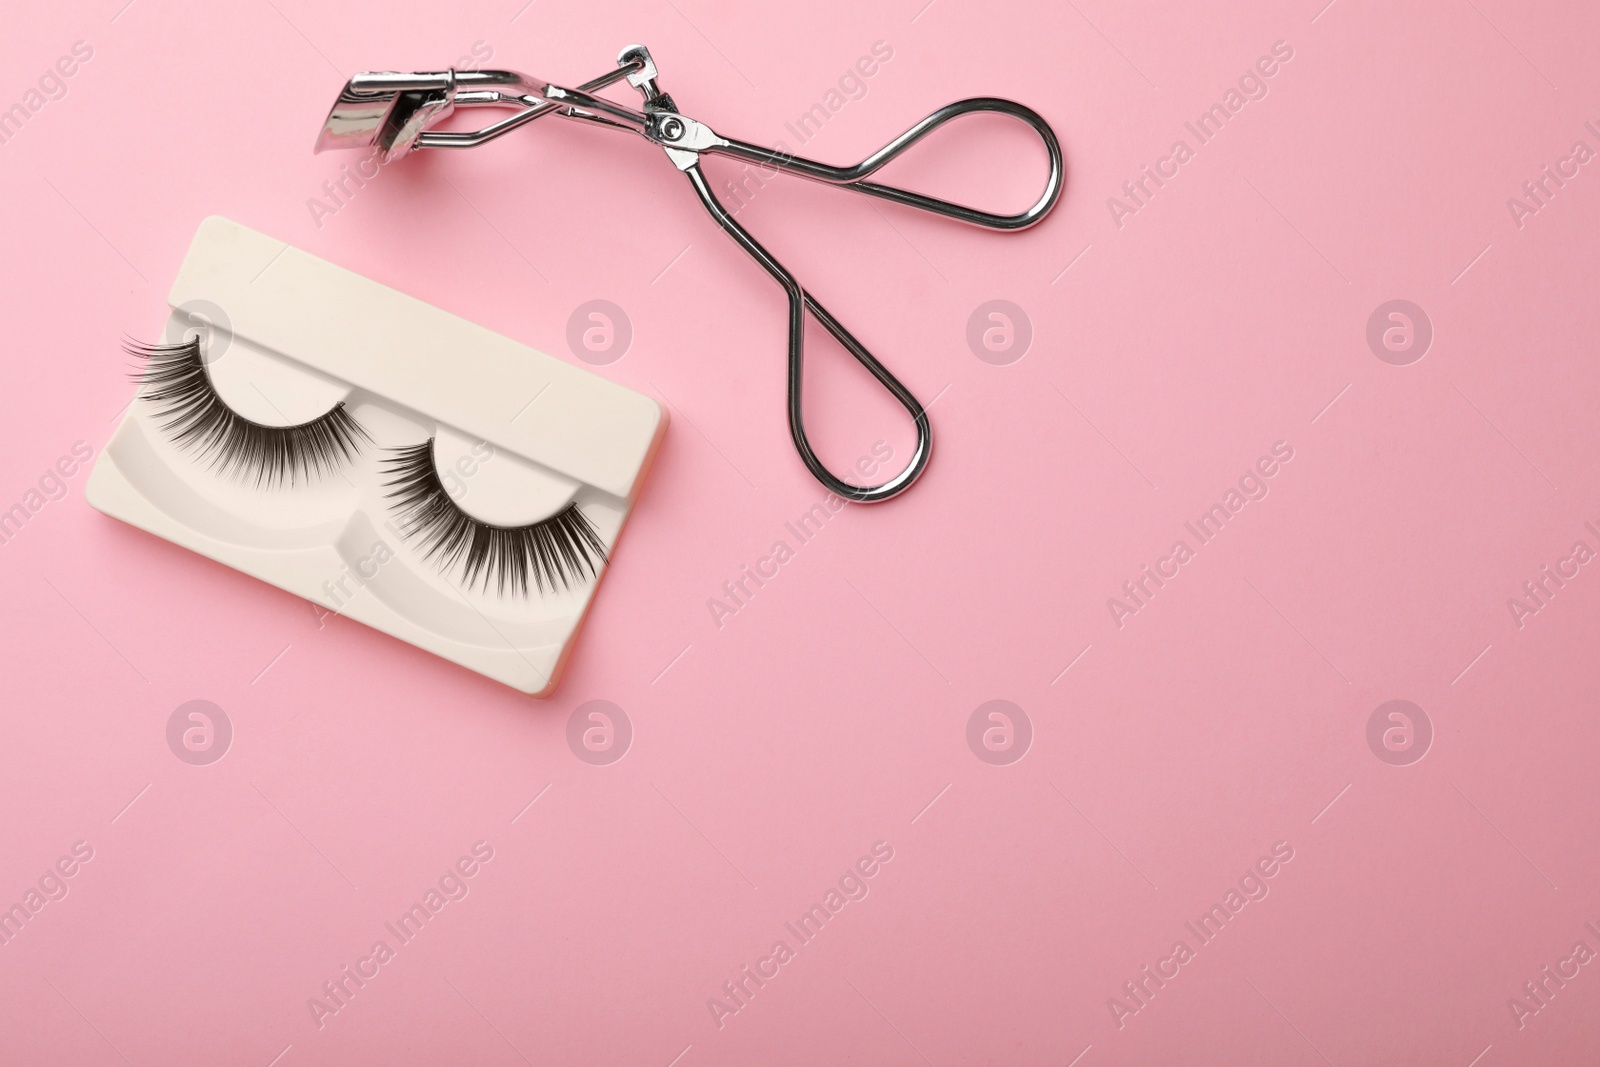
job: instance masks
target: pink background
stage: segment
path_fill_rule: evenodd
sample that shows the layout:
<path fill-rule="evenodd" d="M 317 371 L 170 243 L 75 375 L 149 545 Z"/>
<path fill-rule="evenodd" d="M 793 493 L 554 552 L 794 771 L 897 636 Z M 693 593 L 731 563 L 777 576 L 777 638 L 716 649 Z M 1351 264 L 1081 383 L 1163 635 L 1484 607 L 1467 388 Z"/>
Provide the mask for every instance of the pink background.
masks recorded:
<path fill-rule="evenodd" d="M 1600 127 L 1600 13 L 1591 3 L 1454 0 L 1204 4 L 806 3 L 437 4 L 103 0 L 8 6 L 0 49 L 0 108 L 19 101 L 81 39 L 94 54 L 0 151 L 7 384 L 0 396 L 0 510 L 21 502 L 77 440 L 100 450 L 130 392 L 119 335 L 155 336 L 172 276 L 201 217 L 220 213 L 567 359 L 567 318 L 592 298 L 624 307 L 635 338 L 604 375 L 668 402 L 674 422 L 558 694 L 537 702 L 298 600 L 92 512 L 78 470 L 0 551 L 6 725 L 0 763 L 0 904 L 18 901 L 80 840 L 94 856 L 0 951 L 0 1059 L 8 1063 L 423 1064 L 1557 1064 L 1591 1062 L 1600 1032 L 1600 967 L 1585 965 L 1519 1026 L 1508 1002 L 1600 928 L 1596 697 L 1600 575 L 1591 563 L 1519 627 L 1506 602 L 1600 526 L 1596 255 L 1600 168 L 1591 162 L 1519 227 L 1506 201 Z M 800 181 L 769 184 L 739 216 L 933 408 L 936 454 L 922 482 L 888 506 L 846 509 L 803 547 L 783 527 L 822 498 L 783 430 L 783 294 L 716 229 L 662 155 L 639 139 L 552 120 L 479 151 L 406 159 L 317 224 L 307 203 L 356 156 L 309 153 L 342 78 L 359 69 L 438 69 L 486 44 L 493 62 L 575 85 L 636 40 L 649 44 L 680 107 L 731 136 L 801 148 L 787 129 L 881 40 L 894 54 L 802 151 L 850 162 L 949 99 L 1009 95 L 1045 113 L 1067 146 L 1070 183 L 1057 213 L 1029 233 L 1000 236 Z M 946 131 L 884 177 L 1002 207 L 1025 203 L 1042 176 L 1041 155 L 1016 128 L 975 119 Z M 843 468 L 883 438 L 907 456 L 904 416 L 819 339 L 807 407 L 824 455 Z M 1280 40 L 1294 50 L 1267 87 L 1119 228 L 1107 203 Z M 1294 459 L 1120 629 L 1107 605 L 1280 440 Z M 478 841 L 494 859 L 320 1029 L 309 1006 Z M 1279 841 L 1294 859 L 1121 1027 L 1108 1001 L 1160 960 Z M 1367 346 L 1368 317 L 1394 298 L 1421 305 L 1435 334 L 1421 361 L 1395 367 Z M 180 762 L 165 739 L 173 709 L 199 698 L 225 710 L 232 748 L 208 767 Z M 613 701 L 634 727 L 624 759 L 595 767 L 568 747 L 568 718 L 587 700 Z M 1023 359 L 996 367 L 968 348 L 968 317 L 993 298 L 1022 307 L 1034 336 Z M 1431 750 L 1406 767 L 1381 761 L 1366 740 L 1374 708 L 1413 700 L 1433 724 Z M 968 748 L 968 718 L 994 698 L 1022 707 L 1034 735 L 1021 761 L 992 766 Z M 808 945 L 785 930 L 879 841 L 894 855 Z M 796 557 L 718 628 L 707 603 L 782 538 Z M 707 1002 L 782 938 L 796 953 L 721 1026 Z"/>

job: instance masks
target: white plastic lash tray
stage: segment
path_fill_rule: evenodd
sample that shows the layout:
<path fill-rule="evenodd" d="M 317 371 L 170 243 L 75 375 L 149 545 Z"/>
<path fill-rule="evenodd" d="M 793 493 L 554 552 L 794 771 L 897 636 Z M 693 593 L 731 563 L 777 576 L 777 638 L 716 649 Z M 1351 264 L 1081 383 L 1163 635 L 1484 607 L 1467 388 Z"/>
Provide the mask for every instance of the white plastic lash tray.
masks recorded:
<path fill-rule="evenodd" d="M 167 354 L 192 341 L 191 391 L 225 406 L 230 428 L 272 451 L 288 429 L 322 426 L 333 412 L 347 426 L 343 450 L 323 444 L 315 462 L 261 467 L 193 435 L 186 441 L 150 375 L 97 462 L 85 494 L 98 510 L 531 695 L 551 693 L 667 426 L 665 410 L 651 399 L 225 219 L 213 217 L 202 222 L 168 298 L 173 311 L 161 339 Z M 409 511 L 395 472 L 403 467 L 432 495 Z M 507 544 L 527 546 L 522 563 L 508 553 Z"/>

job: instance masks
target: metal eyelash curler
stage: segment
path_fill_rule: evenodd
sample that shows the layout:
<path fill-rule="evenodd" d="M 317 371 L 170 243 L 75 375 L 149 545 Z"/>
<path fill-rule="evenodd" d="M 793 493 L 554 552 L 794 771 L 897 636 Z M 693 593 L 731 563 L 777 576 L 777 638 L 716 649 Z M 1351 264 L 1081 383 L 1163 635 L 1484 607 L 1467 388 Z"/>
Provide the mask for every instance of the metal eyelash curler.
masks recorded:
<path fill-rule="evenodd" d="M 315 150 L 377 147 L 385 163 L 418 148 L 468 148 L 484 144 L 548 114 L 636 132 L 664 149 L 669 160 L 683 173 L 714 220 L 785 289 L 789 304 L 788 422 L 793 442 L 808 469 L 831 493 L 855 502 L 878 502 L 902 493 L 918 478 L 928 462 L 932 440 L 927 414 L 915 397 L 718 202 L 699 166 L 701 154 L 721 154 L 995 230 L 1021 230 L 1040 222 L 1056 204 L 1064 184 L 1063 154 L 1053 130 L 1037 112 L 1010 100 L 988 97 L 968 98 L 942 107 L 853 167 L 837 167 L 718 135 L 710 127 L 679 112 L 671 97 L 657 87 L 658 72 L 646 47 L 635 45 L 621 51 L 617 68 L 572 90 L 512 71 L 375 72 L 358 74 L 346 84 L 325 121 Z M 914 419 L 918 441 L 910 462 L 898 475 L 880 485 L 863 487 L 844 482 L 827 469 L 813 451 L 805 432 L 801 401 L 805 312 L 810 314 L 895 397 Z M 940 126 L 961 115 L 992 111 L 1019 119 L 1038 133 L 1048 152 L 1051 173 L 1043 193 L 1031 207 L 1015 215 L 998 215 L 865 179 Z M 432 130 L 458 107 L 510 107 L 517 113 L 473 132 Z M 643 113 L 592 94 L 624 78 L 644 96 Z"/>

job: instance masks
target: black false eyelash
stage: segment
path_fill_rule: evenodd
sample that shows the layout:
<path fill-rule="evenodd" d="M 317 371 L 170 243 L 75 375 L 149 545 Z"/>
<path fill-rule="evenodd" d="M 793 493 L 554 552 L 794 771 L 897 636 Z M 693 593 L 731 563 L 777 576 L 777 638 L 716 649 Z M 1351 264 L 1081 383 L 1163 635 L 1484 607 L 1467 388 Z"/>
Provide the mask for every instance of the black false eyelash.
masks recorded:
<path fill-rule="evenodd" d="M 569 588 L 586 575 L 594 578 L 607 559 L 606 549 L 592 523 L 574 503 L 552 517 L 530 525 L 511 527 L 489 524 L 469 516 L 455 504 L 438 475 L 433 454 L 432 438 L 423 444 L 392 449 L 383 462 L 389 498 L 395 499 L 403 537 L 420 537 L 424 558 L 437 559 L 443 571 L 462 563 L 466 587 L 472 588 L 481 580 L 486 591 L 493 578 L 501 596 L 508 589 L 526 597 L 531 581 L 539 591 Z"/>
<path fill-rule="evenodd" d="M 231 410 L 216 393 L 197 338 L 177 345 L 147 345 L 130 340 L 125 342 L 125 350 L 144 364 L 135 377 L 146 386 L 145 399 L 157 405 L 162 427 L 181 448 L 193 450 L 223 475 L 254 473 L 256 485 L 277 486 L 329 472 L 353 458 L 372 438 L 340 402 L 327 413 L 307 422 L 290 426 L 273 426 L 255 422 Z"/>

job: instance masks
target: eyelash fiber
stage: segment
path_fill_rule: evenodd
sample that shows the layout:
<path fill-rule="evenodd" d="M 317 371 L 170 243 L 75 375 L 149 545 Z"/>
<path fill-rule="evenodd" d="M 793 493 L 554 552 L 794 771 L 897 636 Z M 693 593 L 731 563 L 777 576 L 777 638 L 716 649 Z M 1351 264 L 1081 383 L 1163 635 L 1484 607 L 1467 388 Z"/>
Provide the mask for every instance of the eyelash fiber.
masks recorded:
<path fill-rule="evenodd" d="M 214 388 L 197 339 L 176 345 L 146 345 L 132 341 L 124 343 L 127 352 L 145 363 L 137 377 L 145 386 L 144 398 L 157 406 L 161 426 L 179 447 L 193 451 L 221 474 L 236 476 L 253 472 L 256 486 L 277 486 L 329 472 L 353 458 L 372 438 L 347 410 L 343 401 L 318 418 L 292 426 L 269 426 L 243 417 L 227 407 Z"/>
<path fill-rule="evenodd" d="M 530 525 L 509 527 L 486 523 L 469 516 L 454 503 L 438 475 L 433 453 L 433 438 L 419 445 L 390 449 L 383 471 L 399 516 L 402 536 L 420 538 L 424 558 L 437 561 L 442 571 L 461 563 L 465 585 L 470 589 L 481 582 L 486 590 L 493 584 L 502 596 L 508 590 L 526 597 L 532 584 L 539 591 L 565 589 L 586 577 L 593 578 L 607 559 L 606 549 L 592 523 L 574 503 L 552 517 Z"/>

